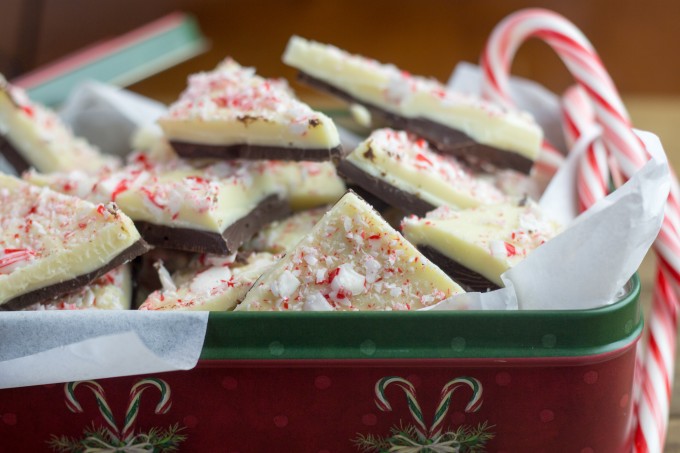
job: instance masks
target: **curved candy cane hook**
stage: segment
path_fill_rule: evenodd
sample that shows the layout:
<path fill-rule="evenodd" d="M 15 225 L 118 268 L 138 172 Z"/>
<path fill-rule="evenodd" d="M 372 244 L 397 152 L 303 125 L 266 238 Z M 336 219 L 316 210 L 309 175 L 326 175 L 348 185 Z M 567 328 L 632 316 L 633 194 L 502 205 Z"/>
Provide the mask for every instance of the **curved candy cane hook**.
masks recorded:
<path fill-rule="evenodd" d="M 427 430 L 424 420 L 423 413 L 417 401 L 415 394 L 415 387 L 409 381 L 397 376 L 389 376 L 383 378 L 376 382 L 375 388 L 376 398 L 376 404 L 381 411 L 391 411 L 392 408 L 386 397 L 385 392 L 388 386 L 394 383 L 403 390 L 406 396 L 409 409 L 417 425 L 416 429 L 419 435 L 423 440 L 427 438 L 426 436 Z"/>
<path fill-rule="evenodd" d="M 147 388 L 154 387 L 159 390 L 161 398 L 155 409 L 155 414 L 164 414 L 168 412 L 172 403 L 170 399 L 171 393 L 170 388 L 164 380 L 156 378 L 147 378 L 139 381 L 131 388 L 129 401 L 126 413 L 123 431 L 123 439 L 127 441 L 134 437 L 134 425 L 138 414 L 141 395 Z"/>
<path fill-rule="evenodd" d="M 66 398 L 65 402 L 67 407 L 71 412 L 78 413 L 82 413 L 83 409 L 75 395 L 76 388 L 81 384 L 91 390 L 95 396 L 98 407 L 100 412 L 108 426 L 107 431 L 114 440 L 119 440 L 119 431 L 112 412 L 106 400 L 103 387 L 95 381 L 76 381 L 67 383 L 64 388 Z"/>
<path fill-rule="evenodd" d="M 465 412 L 476 412 L 482 406 L 482 393 L 483 391 L 481 382 L 475 378 L 469 377 L 459 377 L 450 381 L 443 387 L 439 404 L 435 412 L 435 416 L 430 431 L 430 437 L 435 438 L 440 434 L 450 405 L 451 398 L 456 389 L 467 385 L 472 391 L 472 396 L 465 408 Z"/>

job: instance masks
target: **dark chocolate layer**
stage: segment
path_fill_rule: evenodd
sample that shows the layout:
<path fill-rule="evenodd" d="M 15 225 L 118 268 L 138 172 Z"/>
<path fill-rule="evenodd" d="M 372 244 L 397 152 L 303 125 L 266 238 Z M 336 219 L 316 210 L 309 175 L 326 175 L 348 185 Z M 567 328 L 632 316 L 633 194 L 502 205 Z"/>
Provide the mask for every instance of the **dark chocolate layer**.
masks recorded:
<path fill-rule="evenodd" d="M 11 144 L 6 136 L 0 133 L 0 152 L 15 170 L 19 174 L 20 174 L 29 169 L 32 166 L 30 164 L 16 148 Z"/>
<path fill-rule="evenodd" d="M 437 207 L 425 201 L 413 194 L 402 190 L 390 184 L 379 178 L 367 173 L 352 163 L 346 160 L 341 160 L 337 165 L 337 170 L 339 175 L 347 179 L 394 207 L 419 216 L 423 216 L 428 212 Z"/>
<path fill-rule="evenodd" d="M 222 255 L 226 255 L 237 251 L 238 247 L 253 236 L 257 232 L 270 222 L 284 218 L 290 213 L 290 208 L 287 200 L 281 198 L 276 195 L 271 195 L 263 200 L 258 206 L 249 213 L 226 228 L 223 234 L 186 228 L 178 228 L 141 221 L 135 221 L 135 225 L 144 239 L 151 244 L 158 247 L 201 253 L 210 253 Z"/>
<path fill-rule="evenodd" d="M 179 156 L 187 158 L 210 158 L 230 160 L 238 159 L 255 160 L 313 161 L 327 161 L 341 158 L 344 154 L 341 146 L 328 149 L 320 148 L 298 148 L 243 144 L 229 145 L 218 145 L 195 143 L 171 140 L 170 144 Z"/>
<path fill-rule="evenodd" d="M 490 165 L 500 168 L 508 168 L 528 174 L 533 166 L 533 161 L 517 153 L 486 145 L 477 142 L 466 134 L 460 131 L 422 117 L 410 118 L 399 115 L 357 98 L 343 90 L 337 87 L 300 71 L 297 78 L 302 82 L 316 88 L 334 95 L 349 102 L 363 105 L 374 116 L 394 129 L 401 129 L 411 132 L 424 138 L 441 153 L 451 155 L 463 159 L 470 165 L 478 169 L 485 169 Z"/>
<path fill-rule="evenodd" d="M 484 292 L 501 288 L 496 283 L 492 282 L 480 274 L 469 269 L 458 262 L 446 256 L 434 248 L 426 245 L 417 245 L 418 250 L 459 284 L 468 292 Z"/>
<path fill-rule="evenodd" d="M 147 252 L 150 248 L 148 244 L 142 239 L 140 239 L 103 266 L 91 272 L 78 276 L 73 279 L 43 287 L 15 297 L 0 305 L 0 311 L 14 310 L 18 310 L 40 302 L 48 301 L 80 288 L 92 282 L 103 275 L 110 270 L 127 262 L 138 256 Z"/>

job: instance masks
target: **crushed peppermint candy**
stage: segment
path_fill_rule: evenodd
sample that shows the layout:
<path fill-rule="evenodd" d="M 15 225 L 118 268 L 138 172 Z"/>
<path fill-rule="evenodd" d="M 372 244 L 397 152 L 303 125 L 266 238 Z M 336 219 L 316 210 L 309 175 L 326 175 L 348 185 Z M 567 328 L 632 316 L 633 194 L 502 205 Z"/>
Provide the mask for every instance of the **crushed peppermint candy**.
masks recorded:
<path fill-rule="evenodd" d="M 284 79 L 266 79 L 256 75 L 254 69 L 241 66 L 231 58 L 227 58 L 213 71 L 194 74 L 189 77 L 188 86 L 177 101 L 170 106 L 168 114 L 160 121 L 187 120 L 212 121 L 240 121 L 247 127 L 249 123 L 257 121 L 274 121 L 287 124 L 292 133 L 303 137 L 309 129 L 316 127 L 323 121 L 322 117 L 308 106 L 295 98 L 292 91 Z"/>
<path fill-rule="evenodd" d="M 267 178 L 266 163 L 255 161 L 225 161 L 198 165 L 187 160 L 178 158 L 154 160 L 149 154 L 138 152 L 131 155 L 126 166 L 118 170 L 104 169 L 96 174 L 87 174 L 78 171 L 45 175 L 33 171 L 25 173 L 24 178 L 35 184 L 44 185 L 63 193 L 76 196 L 97 203 L 116 202 L 124 212 L 135 220 L 145 220 L 155 223 L 222 231 L 229 224 L 246 214 L 268 195 L 281 192 L 283 185 Z"/>
<path fill-rule="evenodd" d="M 232 310 L 259 277 L 278 260 L 278 256 L 267 253 L 254 253 L 247 258 L 246 262 L 237 261 L 235 255 L 226 256 L 206 255 L 200 255 L 190 262 L 186 269 L 179 270 L 171 276 L 162 276 L 163 267 L 159 265 L 159 275 L 162 281 L 168 277 L 173 284 L 164 284 L 162 289 L 152 292 L 140 307 L 139 310 L 186 310 L 217 311 Z M 284 282 L 282 286 L 284 292 L 289 290 Z"/>
<path fill-rule="evenodd" d="M 397 232 L 390 227 L 370 206 L 350 191 L 321 220 L 304 239 L 254 285 L 236 310 L 290 310 L 295 311 L 319 309 L 346 310 L 411 310 L 434 304 L 463 290 L 440 270 L 433 265 Z M 320 295 L 326 303 L 321 303 Z"/>
<path fill-rule="evenodd" d="M 453 157 L 435 153 L 425 140 L 407 132 L 384 128 L 375 131 L 348 156 L 347 160 L 373 176 L 382 180 L 397 188 L 424 200 L 435 207 L 445 205 L 457 207 L 470 207 L 482 204 L 493 204 L 503 202 L 505 198 L 504 194 L 491 183 L 477 177 L 465 166 Z"/>

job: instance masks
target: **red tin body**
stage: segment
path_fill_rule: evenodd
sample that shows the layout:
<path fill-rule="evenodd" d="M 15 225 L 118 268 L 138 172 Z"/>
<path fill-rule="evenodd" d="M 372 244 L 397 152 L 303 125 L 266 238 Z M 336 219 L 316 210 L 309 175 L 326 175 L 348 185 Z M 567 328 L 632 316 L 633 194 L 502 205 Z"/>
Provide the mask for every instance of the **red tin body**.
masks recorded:
<path fill-rule="evenodd" d="M 339 331 L 323 336 L 330 331 L 321 318 L 311 318 L 298 326 L 293 318 L 278 320 L 281 329 L 293 330 L 287 338 L 278 328 L 264 328 L 272 318 L 266 316 L 251 326 L 243 317 L 242 329 L 211 320 L 202 359 L 194 370 L 0 390 L 0 452 L 39 451 L 124 452 L 167 451 L 236 452 L 280 451 L 326 453 L 360 451 L 395 452 L 617 452 L 630 451 L 631 401 L 636 344 L 642 328 L 637 301 L 639 286 L 637 279 L 625 299 L 604 310 L 574 313 L 561 320 L 561 313 L 537 314 L 538 318 L 524 320 L 521 315 L 478 313 L 488 331 L 480 333 L 473 314 L 446 333 L 446 324 L 433 326 L 433 333 L 405 330 L 401 322 L 435 324 L 443 319 L 434 313 L 417 320 L 397 316 L 384 327 L 375 327 L 381 316 L 333 322 Z M 373 340 L 365 340 L 363 322 L 373 326 Z M 415 342 L 418 335 L 425 337 L 422 349 Z M 312 322 L 310 338 L 302 328 Z"/>

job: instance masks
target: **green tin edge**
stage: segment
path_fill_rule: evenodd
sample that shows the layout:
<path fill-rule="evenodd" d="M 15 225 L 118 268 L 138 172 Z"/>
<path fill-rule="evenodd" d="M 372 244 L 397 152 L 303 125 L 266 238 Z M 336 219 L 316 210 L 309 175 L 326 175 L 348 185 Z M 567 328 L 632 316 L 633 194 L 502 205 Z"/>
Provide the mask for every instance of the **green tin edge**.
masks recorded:
<path fill-rule="evenodd" d="M 206 360 L 343 359 L 506 358 L 573 357 L 595 355 L 613 351 L 629 345 L 639 337 L 643 327 L 643 320 L 639 305 L 640 285 L 639 277 L 635 274 L 627 286 L 627 294 L 614 304 L 589 310 L 530 311 L 370 312 L 299 312 L 295 313 L 265 312 L 211 312 L 201 358 Z"/>
<path fill-rule="evenodd" d="M 162 71 L 194 56 L 204 51 L 207 45 L 194 17 L 187 16 L 179 26 L 160 33 L 140 42 L 98 59 L 37 86 L 28 89 L 27 93 L 32 100 L 48 106 L 54 106 L 60 104 L 65 99 L 75 86 L 86 80 L 96 80 L 121 86 L 125 86 Z"/>

